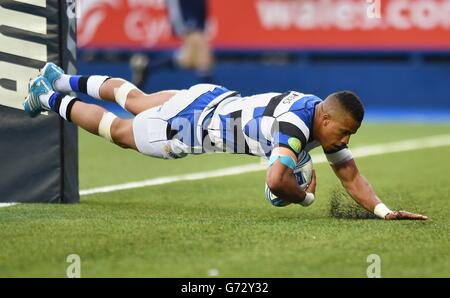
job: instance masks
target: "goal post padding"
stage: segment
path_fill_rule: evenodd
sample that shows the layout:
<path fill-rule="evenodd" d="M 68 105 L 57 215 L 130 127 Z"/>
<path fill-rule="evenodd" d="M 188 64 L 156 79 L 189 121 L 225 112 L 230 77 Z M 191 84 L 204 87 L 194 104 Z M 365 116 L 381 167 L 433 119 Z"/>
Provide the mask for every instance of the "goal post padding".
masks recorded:
<path fill-rule="evenodd" d="M 76 45 L 75 39 L 76 17 L 74 10 L 74 1 L 43 0 L 23 1 L 0 0 L 0 202 L 33 202 L 74 203 L 79 202 L 78 177 L 78 148 L 77 129 L 73 124 L 65 122 L 54 112 L 39 115 L 35 118 L 30 118 L 23 112 L 22 103 L 28 92 L 28 80 L 38 74 L 38 70 L 50 61 L 62 66 L 67 73 L 75 73 Z"/>

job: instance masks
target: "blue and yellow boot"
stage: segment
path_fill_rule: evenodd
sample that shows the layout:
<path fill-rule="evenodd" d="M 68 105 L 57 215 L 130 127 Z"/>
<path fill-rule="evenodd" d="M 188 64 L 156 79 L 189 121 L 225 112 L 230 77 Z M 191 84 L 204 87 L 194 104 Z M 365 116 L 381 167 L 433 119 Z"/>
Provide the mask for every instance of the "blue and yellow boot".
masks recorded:
<path fill-rule="evenodd" d="M 29 93 L 23 104 L 25 112 L 31 117 L 35 117 L 40 114 L 43 110 L 47 110 L 42 104 L 39 97 L 42 94 L 46 94 L 52 91 L 51 85 L 46 78 L 42 76 L 39 76 L 29 82 Z"/>
<path fill-rule="evenodd" d="M 56 90 L 55 81 L 59 79 L 64 73 L 64 72 L 65 71 L 55 64 L 51 62 L 48 62 L 41 70 L 40 72 L 43 77 L 49 82 L 52 87 L 52 88 Z"/>

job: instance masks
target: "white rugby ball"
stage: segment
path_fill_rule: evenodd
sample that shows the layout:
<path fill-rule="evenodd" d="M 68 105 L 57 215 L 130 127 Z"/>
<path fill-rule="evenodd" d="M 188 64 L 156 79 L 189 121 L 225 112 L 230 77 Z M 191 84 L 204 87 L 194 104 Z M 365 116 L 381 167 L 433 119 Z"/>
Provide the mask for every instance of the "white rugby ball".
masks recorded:
<path fill-rule="evenodd" d="M 294 174 L 300 187 L 304 190 L 308 187 L 311 182 L 313 174 L 313 165 L 311 157 L 308 152 L 302 152 L 302 154 L 299 158 L 299 161 L 296 166 L 294 170 Z"/>
<path fill-rule="evenodd" d="M 313 173 L 313 165 L 312 160 L 308 152 L 302 152 L 300 156 L 299 155 L 299 160 L 293 172 L 299 186 L 304 190 L 308 187 L 311 182 Z M 284 207 L 290 205 L 291 203 L 276 196 L 271 192 L 267 184 L 265 184 L 265 195 L 270 204 L 277 207 Z"/>

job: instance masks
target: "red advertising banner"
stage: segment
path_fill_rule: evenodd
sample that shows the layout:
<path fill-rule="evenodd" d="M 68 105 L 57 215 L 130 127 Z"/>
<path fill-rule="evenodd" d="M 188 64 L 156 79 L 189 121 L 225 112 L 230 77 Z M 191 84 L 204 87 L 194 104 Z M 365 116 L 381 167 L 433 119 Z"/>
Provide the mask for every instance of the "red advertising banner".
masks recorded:
<path fill-rule="evenodd" d="M 212 45 L 217 48 L 246 49 L 279 49 L 375 49 L 450 50 L 450 0 L 209 0 L 209 16 L 207 29 Z M 129 48 L 160 49 L 176 47 L 180 42 L 173 35 L 164 0 L 79 0 L 78 43 L 81 48 Z"/>

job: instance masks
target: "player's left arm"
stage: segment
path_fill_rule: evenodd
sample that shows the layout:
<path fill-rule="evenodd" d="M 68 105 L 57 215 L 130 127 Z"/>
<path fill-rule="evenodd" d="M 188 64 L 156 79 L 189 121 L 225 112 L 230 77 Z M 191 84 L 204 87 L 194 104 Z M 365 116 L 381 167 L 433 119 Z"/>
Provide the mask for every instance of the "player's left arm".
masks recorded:
<path fill-rule="evenodd" d="M 366 178 L 361 175 L 353 158 L 331 165 L 335 173 L 348 193 L 356 202 L 369 211 L 387 220 L 397 220 L 401 219 L 416 220 L 425 220 L 428 218 L 425 216 L 404 211 L 391 211 L 383 204 Z"/>

